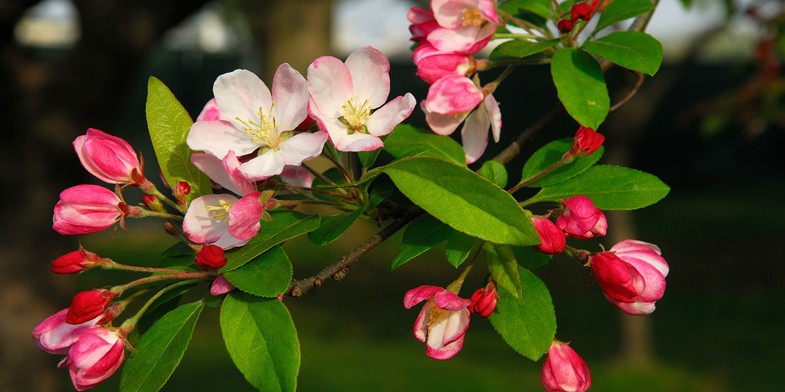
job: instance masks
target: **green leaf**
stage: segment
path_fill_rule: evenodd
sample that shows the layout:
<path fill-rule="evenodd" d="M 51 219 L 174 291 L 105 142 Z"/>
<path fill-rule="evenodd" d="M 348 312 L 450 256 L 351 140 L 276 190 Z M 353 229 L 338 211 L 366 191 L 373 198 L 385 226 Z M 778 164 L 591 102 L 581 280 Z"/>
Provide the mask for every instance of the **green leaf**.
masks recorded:
<path fill-rule="evenodd" d="M 160 297 L 150 306 L 139 320 L 133 332 L 142 335 L 156 322 L 162 317 L 171 311 L 177 308 L 183 295 L 197 285 L 197 283 L 193 283 L 174 288 L 168 291 Z"/>
<path fill-rule="evenodd" d="M 550 142 L 535 152 L 524 165 L 522 176 L 522 182 L 529 180 L 544 170 L 562 159 L 565 153 L 570 151 L 573 141 L 572 137 L 555 140 Z M 602 156 L 604 152 L 604 148 L 602 145 L 598 150 L 589 155 L 576 158 L 571 162 L 564 165 L 529 184 L 530 187 L 541 187 L 553 185 L 565 181 L 578 175 L 586 170 L 597 162 Z"/>
<path fill-rule="evenodd" d="M 369 199 L 371 206 L 376 207 L 382 202 L 391 196 L 394 190 L 392 186 L 389 182 L 377 182 L 370 191 L 369 195 Z"/>
<path fill-rule="evenodd" d="M 406 228 L 403 235 L 401 246 L 391 262 L 391 269 L 395 269 L 399 267 L 437 245 L 447 241 L 450 234 L 451 229 L 443 223 L 430 215 L 421 215 L 409 224 Z"/>
<path fill-rule="evenodd" d="M 465 165 L 465 155 L 462 146 L 448 136 L 439 135 L 429 131 L 416 128 L 406 124 L 400 124 L 394 130 L 385 140 L 384 150 L 396 158 L 415 155 L 441 158 L 449 160 L 461 165 Z"/>
<path fill-rule="evenodd" d="M 645 207 L 656 203 L 667 195 L 670 188 L 655 176 L 644 172 L 629 168 L 609 165 L 596 165 L 573 179 L 548 187 L 542 188 L 535 196 L 528 200 L 526 204 L 548 201 L 555 202 L 577 195 L 583 195 L 590 198 L 597 208 L 604 210 L 631 210 Z"/>
<path fill-rule="evenodd" d="M 484 162 L 479 171 L 480 175 L 489 180 L 501 188 L 505 188 L 507 186 L 508 178 L 508 174 L 504 164 L 498 161 L 494 160 L 489 160 Z"/>
<path fill-rule="evenodd" d="M 557 51 L 551 61 L 551 73 L 557 90 L 558 96 L 567 111 L 579 124 L 596 130 L 607 116 L 610 106 L 610 101 L 603 73 L 597 61 L 589 54 L 579 49 L 569 48 L 564 48 Z"/>
<path fill-rule="evenodd" d="M 354 224 L 363 213 L 364 209 L 360 208 L 354 211 L 330 216 L 322 219 L 321 224 L 319 228 L 309 233 L 309 238 L 311 242 L 317 245 L 326 245 L 338 239 L 348 228 Z"/>
<path fill-rule="evenodd" d="M 523 293 L 519 300 L 503 288 L 499 288 L 498 293 L 499 299 L 495 310 L 490 317 L 490 322 L 507 344 L 520 354 L 535 361 L 539 359 L 549 348 L 556 332 L 556 318 L 551 297 L 544 283 L 536 276 L 527 270 L 520 267 L 521 285 L 523 289 Z"/>
<path fill-rule="evenodd" d="M 490 274 L 499 287 L 503 288 L 517 298 L 520 298 L 523 293 L 521 283 L 521 278 L 515 256 L 509 246 L 486 243 L 483 247 L 485 254 Z"/>
<path fill-rule="evenodd" d="M 251 385 L 260 391 L 295 391 L 300 363 L 300 348 L 295 327 L 287 308 L 278 299 L 264 299 L 239 292 L 235 290 L 230 293 L 223 302 L 220 314 L 220 325 L 227 350 L 235 365 Z"/>
<path fill-rule="evenodd" d="M 533 41 L 519 40 L 513 40 L 504 42 L 494 48 L 489 57 L 490 60 L 495 61 L 516 58 L 523 58 L 540 53 L 558 44 L 560 41 L 558 38 L 553 40 L 532 42 Z"/>
<path fill-rule="evenodd" d="M 478 174 L 471 171 L 467 168 L 439 159 L 427 157 L 412 157 L 398 160 L 382 169 L 392 180 L 401 192 L 431 215 L 457 230 L 493 243 L 520 245 L 531 245 L 539 243 L 539 238 L 530 220 L 511 195 Z"/>
<path fill-rule="evenodd" d="M 652 11 L 653 7 L 651 0 L 613 0 L 602 12 L 600 18 L 594 32 L 598 32 L 605 28 L 627 19 Z"/>
<path fill-rule="evenodd" d="M 288 288 L 291 282 L 293 274 L 293 268 L 291 262 L 285 252 L 280 247 L 275 246 L 242 266 L 233 270 L 227 272 L 223 275 L 227 280 L 239 289 L 243 291 L 256 296 L 272 298 L 284 293 Z"/>
<path fill-rule="evenodd" d="M 274 211 L 270 213 L 272 221 L 262 223 L 261 229 L 258 234 L 245 245 L 239 248 L 226 253 L 227 263 L 219 272 L 224 273 L 237 268 L 252 260 L 269 249 L 287 240 L 309 232 L 315 230 L 319 227 L 319 217 L 315 215 L 308 215 L 293 211 Z"/>
<path fill-rule="evenodd" d="M 508 13 L 515 15 L 521 10 L 529 11 L 543 18 L 548 19 L 551 17 L 551 11 L 550 0 L 509 0 L 500 5 L 499 8 Z"/>
<path fill-rule="evenodd" d="M 185 142 L 192 123 L 190 116 L 173 94 L 160 80 L 150 76 L 148 83 L 148 94 L 146 104 L 146 118 L 152 144 L 162 173 L 168 184 L 173 188 L 181 181 L 187 182 L 190 186 L 190 193 L 185 197 L 189 201 L 211 192 L 211 185 L 208 177 L 196 168 L 190 161 L 190 156 L 192 152 Z"/>
<path fill-rule="evenodd" d="M 553 255 L 551 255 L 536 251 L 533 247 L 512 247 L 512 250 L 519 265 L 524 268 L 531 270 L 543 267 L 549 264 L 553 257 Z"/>
<path fill-rule="evenodd" d="M 124 366 L 121 379 L 120 391 L 125 392 L 139 391 L 148 392 L 153 392 L 161 389 L 179 364 L 191 339 L 196 322 L 203 308 L 203 304 L 201 301 L 181 306 L 162 317 L 144 334 L 136 345 L 136 351 L 131 353 Z"/>
<path fill-rule="evenodd" d="M 583 49 L 590 53 L 604 58 L 620 66 L 649 75 L 654 75 L 658 70 L 661 64 L 663 55 L 663 48 L 659 41 L 651 36 L 643 32 L 633 31 L 619 31 L 611 34 L 594 41 L 584 42 Z"/>
<path fill-rule="evenodd" d="M 455 267 L 458 267 L 465 262 L 474 247 L 478 246 L 482 242 L 478 239 L 470 236 L 456 230 L 452 230 L 445 249 L 445 255 L 449 263 Z"/>
<path fill-rule="evenodd" d="M 362 151 L 357 153 L 358 158 L 363 168 L 366 169 L 372 167 L 376 160 L 381 150 L 382 149 L 377 149 L 373 151 Z"/>

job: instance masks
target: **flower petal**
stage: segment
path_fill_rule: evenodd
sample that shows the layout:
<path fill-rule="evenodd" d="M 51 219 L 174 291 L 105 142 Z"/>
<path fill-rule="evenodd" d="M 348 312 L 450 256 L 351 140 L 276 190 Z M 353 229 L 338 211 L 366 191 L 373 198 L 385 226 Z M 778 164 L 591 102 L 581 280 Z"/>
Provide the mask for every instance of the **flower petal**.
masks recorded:
<path fill-rule="evenodd" d="M 462 142 L 467 164 L 475 162 L 484 152 L 488 143 L 488 129 L 490 126 L 490 120 L 484 107 L 479 107 L 467 117 L 461 132 Z"/>
<path fill-rule="evenodd" d="M 228 231 L 230 235 L 241 240 L 249 240 L 257 234 L 261 226 L 260 221 L 264 210 L 259 198 L 261 193 L 253 192 L 242 197 L 240 200 L 233 204 L 229 210 L 229 218 Z"/>
<path fill-rule="evenodd" d="M 284 63 L 279 66 L 275 73 L 272 86 L 273 112 L 274 117 L 278 124 L 279 133 L 295 129 L 307 116 L 307 108 L 309 97 L 307 83 L 304 77 L 297 71 L 288 64 Z"/>
<path fill-rule="evenodd" d="M 380 108 L 373 113 L 366 123 L 366 127 L 371 135 L 379 137 L 389 134 L 396 126 L 410 115 L 416 105 L 416 101 L 411 93 L 407 93 L 403 96 L 397 97 Z"/>
<path fill-rule="evenodd" d="M 355 51 L 349 55 L 345 63 L 351 75 L 354 95 L 362 99 L 368 99 L 372 108 L 376 108 L 382 105 L 386 101 L 389 94 L 390 86 L 390 79 L 389 75 L 390 65 L 389 61 L 383 53 L 371 46 L 366 46 Z"/>
<path fill-rule="evenodd" d="M 429 285 L 423 285 L 410 290 L 405 293 L 404 300 L 404 307 L 408 309 L 429 298 L 434 296 L 437 292 L 445 291 L 445 289 L 441 287 Z"/>
<path fill-rule="evenodd" d="M 324 56 L 318 58 L 312 62 L 307 71 L 307 81 L 308 89 L 311 95 L 311 101 L 308 106 L 317 106 L 319 115 L 337 118 L 342 115 L 342 106 L 351 98 L 354 93 L 352 81 L 352 77 L 347 67 L 343 62 L 336 58 L 331 56 Z M 313 113 L 310 107 L 309 112 Z"/>
<path fill-rule="evenodd" d="M 253 119 L 258 121 L 260 108 L 266 115 L 270 110 L 273 102 L 270 91 L 261 79 L 253 73 L 247 70 L 239 69 L 219 76 L 214 83 L 213 90 L 214 95 L 220 109 L 221 120 L 236 122 L 238 118 L 244 120 Z"/>
<path fill-rule="evenodd" d="M 301 165 L 303 161 L 317 157 L 321 154 L 324 145 L 328 138 L 327 132 L 321 131 L 312 133 L 308 132 L 299 133 L 281 143 L 280 150 L 284 155 L 285 165 L 293 166 L 297 166 Z"/>
<path fill-rule="evenodd" d="M 268 150 L 268 151 L 255 157 L 249 161 L 244 163 L 240 166 L 240 170 L 245 176 L 254 181 L 266 179 L 279 174 L 282 172 L 285 165 L 285 157 L 283 152 L 279 150 Z"/>
<path fill-rule="evenodd" d="M 186 138 L 186 143 L 192 150 L 209 152 L 219 158 L 223 158 L 230 151 L 234 151 L 239 156 L 245 155 L 251 153 L 259 147 L 258 143 L 253 142 L 248 134 L 238 130 L 229 123 L 224 121 L 200 121 L 193 124 Z"/>

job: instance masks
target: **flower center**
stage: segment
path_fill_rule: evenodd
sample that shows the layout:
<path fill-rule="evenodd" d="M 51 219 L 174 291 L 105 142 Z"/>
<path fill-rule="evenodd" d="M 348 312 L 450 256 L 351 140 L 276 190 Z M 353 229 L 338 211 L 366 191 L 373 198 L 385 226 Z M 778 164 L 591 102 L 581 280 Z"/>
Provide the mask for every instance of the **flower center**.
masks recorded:
<path fill-rule="evenodd" d="M 444 321 L 448 315 L 448 312 L 443 310 L 438 307 L 432 299 L 428 300 L 432 302 L 429 312 L 427 329 L 429 333 L 434 326 Z"/>
<path fill-rule="evenodd" d="M 229 201 L 225 200 L 220 200 L 218 206 L 210 205 L 206 205 L 205 208 L 208 212 L 212 220 L 223 222 L 228 222 L 230 218 L 229 215 L 229 209 L 232 207 L 233 203 Z"/>
<path fill-rule="evenodd" d="M 347 126 L 349 135 L 358 132 L 367 134 L 368 132 L 367 128 L 365 124 L 371 115 L 371 109 L 369 101 L 366 99 L 360 103 L 357 96 L 351 98 L 342 106 L 343 112 L 341 117 L 339 117 L 339 121 L 343 124 Z"/>
<path fill-rule="evenodd" d="M 467 9 L 468 8 L 463 10 L 463 14 L 462 23 L 463 26 L 480 26 L 485 20 L 478 8 Z"/>
<path fill-rule="evenodd" d="M 234 118 L 245 127 L 244 132 L 250 136 L 252 141 L 263 147 L 274 149 L 278 148 L 279 145 L 282 140 L 277 130 L 279 123 L 274 118 L 272 113 L 273 107 L 272 105 L 268 114 L 264 113 L 262 108 L 260 106 L 258 113 L 259 121 L 257 122 L 252 119 L 244 120 L 238 117 Z"/>

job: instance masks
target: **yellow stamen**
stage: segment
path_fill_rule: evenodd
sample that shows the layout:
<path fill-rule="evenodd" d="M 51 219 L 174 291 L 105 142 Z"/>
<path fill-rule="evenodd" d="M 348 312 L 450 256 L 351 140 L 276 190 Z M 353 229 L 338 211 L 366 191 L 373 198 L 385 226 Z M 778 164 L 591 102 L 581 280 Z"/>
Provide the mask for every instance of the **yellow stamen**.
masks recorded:
<path fill-rule="evenodd" d="M 234 118 L 245 127 L 245 131 L 251 138 L 254 142 L 260 145 L 264 148 L 271 149 L 277 149 L 281 141 L 282 141 L 278 132 L 279 123 L 274 119 L 272 111 L 274 107 L 271 105 L 270 110 L 268 114 L 264 114 L 262 108 L 259 107 L 258 115 L 259 119 L 257 123 L 254 119 L 244 120 L 238 117 Z"/>
<path fill-rule="evenodd" d="M 338 119 L 349 128 L 349 133 L 351 134 L 355 132 L 368 133 L 367 129 L 365 125 L 371 114 L 371 109 L 370 102 L 366 99 L 361 103 L 358 102 L 359 98 L 355 96 L 347 101 L 342 107 L 343 111 L 342 116 Z"/>
<path fill-rule="evenodd" d="M 480 26 L 485 20 L 480 12 L 478 8 L 473 8 L 471 9 L 464 9 L 463 11 L 462 26 Z"/>
<path fill-rule="evenodd" d="M 229 210 L 234 203 L 226 200 L 220 200 L 218 206 L 205 205 L 205 208 L 210 215 L 211 219 L 218 221 L 227 222 L 229 221 Z"/>

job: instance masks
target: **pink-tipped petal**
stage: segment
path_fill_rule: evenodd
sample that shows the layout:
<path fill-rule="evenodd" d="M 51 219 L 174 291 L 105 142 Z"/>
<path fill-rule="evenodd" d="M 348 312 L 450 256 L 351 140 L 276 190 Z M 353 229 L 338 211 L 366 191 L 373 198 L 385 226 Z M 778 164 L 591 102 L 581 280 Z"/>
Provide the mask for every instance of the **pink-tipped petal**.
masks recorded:
<path fill-rule="evenodd" d="M 329 135 L 323 131 L 319 131 L 312 133 L 306 132 L 297 134 L 281 143 L 279 148 L 284 155 L 285 165 L 292 166 L 297 166 L 301 165 L 303 161 L 318 157 L 321 153 Z"/>
<path fill-rule="evenodd" d="M 470 305 L 471 300 L 462 298 L 450 291 L 446 290 L 443 290 L 438 292 L 433 295 L 434 301 L 437 307 L 444 310 L 453 311 L 464 309 Z"/>
<path fill-rule="evenodd" d="M 445 115 L 450 115 L 462 113 L 467 113 L 476 107 L 484 98 L 482 91 L 467 77 L 458 75 L 444 77 L 439 80 L 430 87 L 424 105 L 425 109 L 429 112 L 433 112 Z"/>
<path fill-rule="evenodd" d="M 260 222 L 263 212 L 263 207 L 259 199 L 261 193 L 253 192 L 244 196 L 230 207 L 229 212 L 229 220 L 228 231 L 230 235 L 241 240 L 249 240 L 257 234 L 261 226 Z"/>
<path fill-rule="evenodd" d="M 416 339 L 422 342 L 425 342 L 427 337 L 428 331 L 428 327 L 430 320 L 431 308 L 432 304 L 430 302 L 425 304 L 419 313 L 415 321 L 413 333 Z"/>
<path fill-rule="evenodd" d="M 213 92 L 221 113 L 221 119 L 230 122 L 236 122 L 238 118 L 243 120 L 258 119 L 260 108 L 264 114 L 269 112 L 272 106 L 272 96 L 266 85 L 253 73 L 247 70 L 239 69 L 219 76 L 214 83 Z"/>
<path fill-rule="evenodd" d="M 610 297 L 605 295 L 606 299 L 613 305 L 619 309 L 631 315 L 647 315 L 653 313 L 656 308 L 655 302 L 643 302 L 639 301 L 633 302 L 623 302 L 617 301 Z"/>
<path fill-rule="evenodd" d="M 288 184 L 304 187 L 311 187 L 313 183 L 314 177 L 308 170 L 300 166 L 290 166 L 286 165 L 284 169 L 280 175 L 282 181 Z"/>
<path fill-rule="evenodd" d="M 211 98 L 205 105 L 200 113 L 197 117 L 195 121 L 205 121 L 220 120 L 220 110 L 216 101 L 215 98 Z"/>
<path fill-rule="evenodd" d="M 475 162 L 484 152 L 488 143 L 488 130 L 490 126 L 490 120 L 485 110 L 479 107 L 467 117 L 461 132 L 462 142 L 465 154 L 467 165 Z"/>
<path fill-rule="evenodd" d="M 351 98 L 354 93 L 351 74 L 345 64 L 337 58 L 329 56 L 324 56 L 318 58 L 312 62 L 307 71 L 307 83 L 311 98 L 310 106 L 316 105 L 319 113 L 323 116 L 338 118 L 342 115 L 342 106 Z"/>
<path fill-rule="evenodd" d="M 259 145 L 253 142 L 247 134 L 234 128 L 230 123 L 223 121 L 204 121 L 194 123 L 186 139 L 186 143 L 192 150 L 209 152 L 217 157 L 222 158 L 230 151 L 234 151 L 239 156 L 249 154 L 257 149 Z"/>
<path fill-rule="evenodd" d="M 370 134 L 378 137 L 389 134 L 399 123 L 408 118 L 416 105 L 416 101 L 412 94 L 407 93 L 403 96 L 397 97 L 386 104 L 374 112 L 368 120 L 366 126 Z"/>
<path fill-rule="evenodd" d="M 255 157 L 249 161 L 244 163 L 240 167 L 240 171 L 248 178 L 252 180 L 263 180 L 281 173 L 286 163 L 285 155 L 279 150 L 268 150 L 267 152 Z"/>
<path fill-rule="evenodd" d="M 444 288 L 436 286 L 428 285 L 423 285 L 410 290 L 405 293 L 404 300 L 404 307 L 408 309 L 429 298 L 433 296 L 437 293 L 445 290 Z"/>
<path fill-rule="evenodd" d="M 389 61 L 383 53 L 371 46 L 366 46 L 355 51 L 349 55 L 345 63 L 351 75 L 354 94 L 363 99 L 368 99 L 372 108 L 376 108 L 385 103 L 389 94 L 390 86 L 390 81 L 389 74 L 390 66 Z"/>
<path fill-rule="evenodd" d="M 309 98 L 307 83 L 304 77 L 297 71 L 288 64 L 284 63 L 279 66 L 274 76 L 272 87 L 273 111 L 274 118 L 278 123 L 278 128 L 279 132 L 289 131 L 294 129 L 304 120 L 307 115 L 307 106 Z"/>
<path fill-rule="evenodd" d="M 228 293 L 236 287 L 226 279 L 223 275 L 218 275 L 214 280 L 210 288 L 210 294 L 214 296 L 219 296 Z"/>

